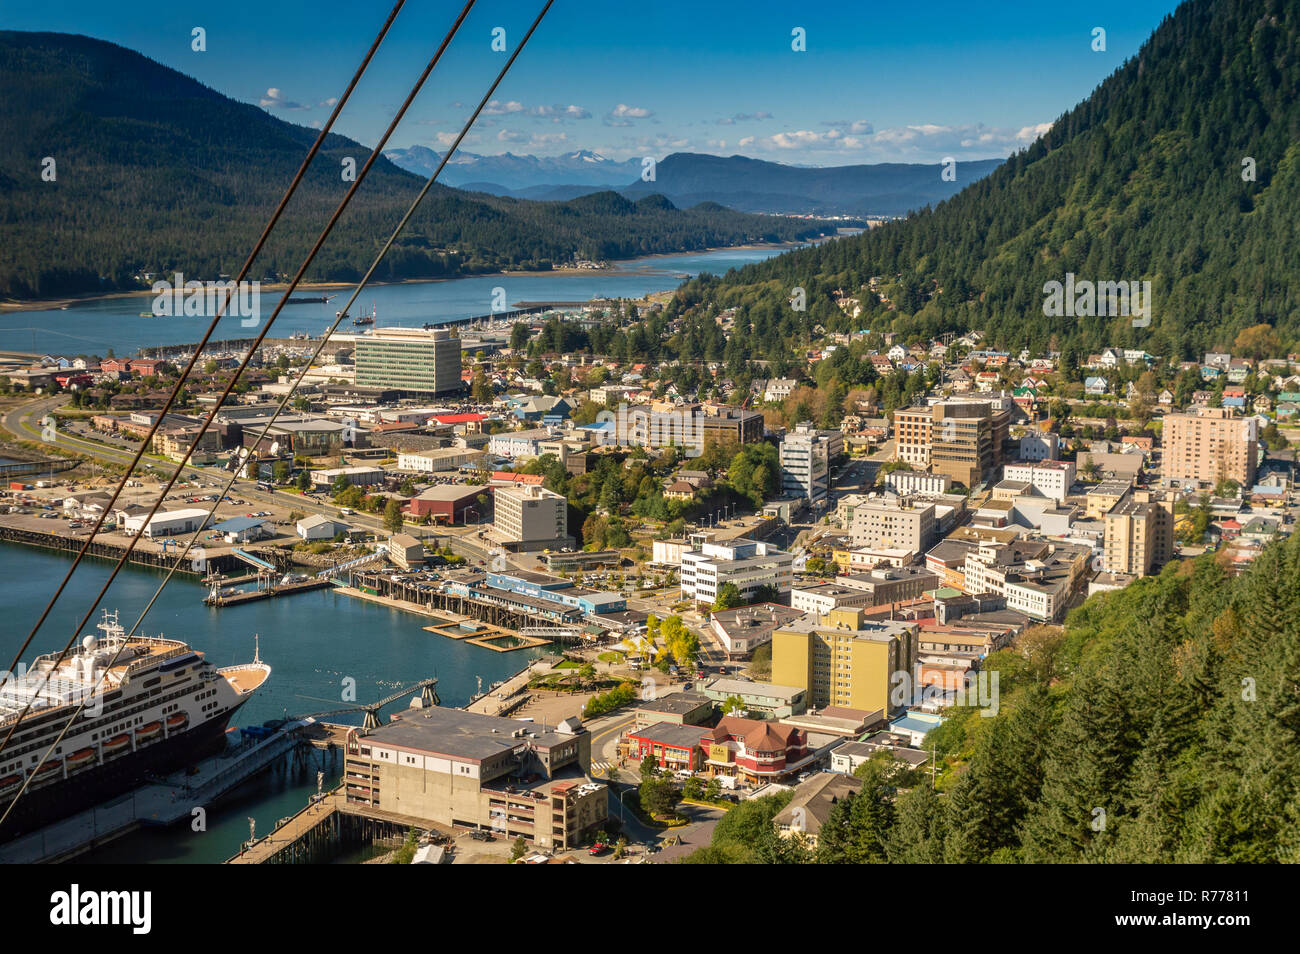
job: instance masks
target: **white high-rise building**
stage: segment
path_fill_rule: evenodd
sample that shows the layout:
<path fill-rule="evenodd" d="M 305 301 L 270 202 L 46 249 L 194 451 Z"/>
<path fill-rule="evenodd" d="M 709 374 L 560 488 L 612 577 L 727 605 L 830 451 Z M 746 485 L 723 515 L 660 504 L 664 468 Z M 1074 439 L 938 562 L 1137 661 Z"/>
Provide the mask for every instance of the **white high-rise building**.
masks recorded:
<path fill-rule="evenodd" d="M 786 434 L 781 441 L 779 452 L 782 480 L 782 488 L 785 493 L 805 497 L 811 506 L 822 505 L 827 498 L 829 487 L 829 440 L 806 422 L 798 425 L 795 430 Z"/>

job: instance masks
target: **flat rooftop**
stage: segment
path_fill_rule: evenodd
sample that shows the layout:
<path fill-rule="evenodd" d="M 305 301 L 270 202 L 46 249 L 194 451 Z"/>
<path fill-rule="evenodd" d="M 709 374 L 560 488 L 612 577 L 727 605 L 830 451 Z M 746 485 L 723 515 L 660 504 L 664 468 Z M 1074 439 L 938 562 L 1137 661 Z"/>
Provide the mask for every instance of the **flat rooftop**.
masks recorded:
<path fill-rule="evenodd" d="M 548 747 L 572 740 L 575 736 L 548 729 L 536 723 L 472 713 L 459 709 L 435 706 L 424 709 L 404 711 L 400 717 L 371 731 L 362 738 L 374 744 L 391 745 L 415 751 L 472 761 L 481 761 L 525 745 Z M 525 736 L 515 737 L 514 732 L 524 730 Z"/>
<path fill-rule="evenodd" d="M 690 691 L 682 691 L 641 702 L 634 707 L 640 711 L 679 714 L 685 714 L 703 705 L 711 705 L 713 701 L 701 693 Z"/>

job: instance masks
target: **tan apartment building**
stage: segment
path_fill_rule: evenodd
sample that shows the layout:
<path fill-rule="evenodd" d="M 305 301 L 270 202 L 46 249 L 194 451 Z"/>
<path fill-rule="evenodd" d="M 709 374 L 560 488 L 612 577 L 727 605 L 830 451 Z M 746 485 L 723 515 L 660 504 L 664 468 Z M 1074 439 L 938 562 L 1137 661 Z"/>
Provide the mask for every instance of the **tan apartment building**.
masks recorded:
<path fill-rule="evenodd" d="M 1173 500 L 1172 496 L 1144 491 L 1134 491 L 1131 498 L 1126 498 L 1105 515 L 1104 570 L 1109 573 L 1142 576 L 1150 574 L 1172 558 L 1174 521 Z"/>
<path fill-rule="evenodd" d="M 1169 486 L 1198 485 L 1214 485 L 1224 480 L 1235 480 L 1239 486 L 1247 488 L 1253 485 L 1258 461 L 1258 437 L 1256 421 L 1252 418 L 1237 417 L 1230 408 L 1201 407 L 1190 413 L 1166 415 L 1163 420 L 1162 443 L 1163 447 L 1162 476 Z"/>
<path fill-rule="evenodd" d="M 906 673 L 908 680 L 915 679 L 918 649 L 918 623 L 867 619 L 860 608 L 838 608 L 821 617 L 807 616 L 782 626 L 773 633 L 771 678 L 774 683 L 806 689 L 810 707 L 837 706 L 866 711 L 894 712 L 902 706 L 891 702 L 891 689 L 897 684 L 896 673 Z"/>

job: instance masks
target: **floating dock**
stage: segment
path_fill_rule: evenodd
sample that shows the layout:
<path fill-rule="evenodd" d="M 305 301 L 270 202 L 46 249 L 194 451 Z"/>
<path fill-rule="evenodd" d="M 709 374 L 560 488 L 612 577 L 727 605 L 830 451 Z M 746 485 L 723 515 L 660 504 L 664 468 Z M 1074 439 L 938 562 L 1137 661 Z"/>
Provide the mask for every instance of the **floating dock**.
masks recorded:
<path fill-rule="evenodd" d="M 290 595 L 300 592 L 319 589 L 331 586 L 330 580 L 312 578 L 248 591 L 222 594 L 219 590 L 208 594 L 204 599 L 205 604 L 216 607 L 229 607 L 276 597 Z"/>

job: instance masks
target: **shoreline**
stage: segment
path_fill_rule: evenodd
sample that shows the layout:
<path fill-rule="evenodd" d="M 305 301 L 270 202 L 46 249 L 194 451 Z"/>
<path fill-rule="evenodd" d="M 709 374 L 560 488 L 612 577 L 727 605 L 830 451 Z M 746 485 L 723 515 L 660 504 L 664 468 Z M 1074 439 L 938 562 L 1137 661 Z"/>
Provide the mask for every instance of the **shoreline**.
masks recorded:
<path fill-rule="evenodd" d="M 503 270 L 437 278 L 413 278 L 382 282 L 373 282 L 367 287 L 452 282 L 470 278 L 494 276 L 511 277 L 543 277 L 561 275 L 598 275 L 621 276 L 638 274 L 633 270 L 620 267 L 625 263 L 654 259 L 732 250 L 786 249 L 792 250 L 810 242 L 783 242 L 779 243 L 750 243 L 733 246 L 710 247 L 698 250 L 647 254 L 632 259 L 618 260 L 609 268 L 595 269 L 568 267 L 545 270 Z M 87 293 L 27 301 L 7 300 L 0 301 L 0 316 L 35 311 L 64 310 L 74 305 L 103 301 L 150 296 L 155 293 L 148 289 Z M 295 289 L 295 294 L 319 291 L 344 290 L 354 288 L 356 283 L 342 282 L 302 282 Z M 273 292 L 286 290 L 289 286 L 286 281 L 260 285 L 260 290 Z"/>

